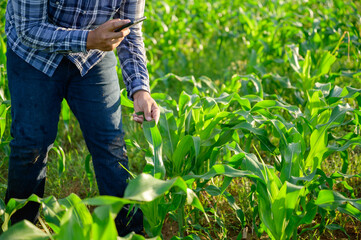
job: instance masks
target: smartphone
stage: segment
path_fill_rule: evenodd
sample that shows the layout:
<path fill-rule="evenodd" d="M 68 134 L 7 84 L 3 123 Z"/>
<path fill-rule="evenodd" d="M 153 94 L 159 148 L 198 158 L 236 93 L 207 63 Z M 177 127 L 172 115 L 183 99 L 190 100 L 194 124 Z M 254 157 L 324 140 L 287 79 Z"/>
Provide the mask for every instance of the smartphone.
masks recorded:
<path fill-rule="evenodd" d="M 118 32 L 126 28 L 128 28 L 132 27 L 132 26 L 137 24 L 145 20 L 146 19 L 145 15 L 144 17 L 140 18 L 123 25 L 119 28 L 114 31 L 117 32 Z"/>

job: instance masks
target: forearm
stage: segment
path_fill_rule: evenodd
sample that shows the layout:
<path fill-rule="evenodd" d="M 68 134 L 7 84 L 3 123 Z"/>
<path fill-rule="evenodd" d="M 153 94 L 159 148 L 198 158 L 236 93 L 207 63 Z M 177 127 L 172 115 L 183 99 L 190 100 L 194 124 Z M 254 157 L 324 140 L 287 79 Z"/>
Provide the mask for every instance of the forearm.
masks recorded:
<path fill-rule="evenodd" d="M 132 38 L 132 33 L 130 33 L 122 42 L 117 48 L 118 54 L 119 59 L 122 70 L 123 79 L 126 86 L 129 98 L 133 101 L 133 94 L 140 90 L 144 90 L 150 92 L 149 85 L 149 77 L 146 63 L 146 59 L 143 42 L 141 38 L 137 39 Z"/>

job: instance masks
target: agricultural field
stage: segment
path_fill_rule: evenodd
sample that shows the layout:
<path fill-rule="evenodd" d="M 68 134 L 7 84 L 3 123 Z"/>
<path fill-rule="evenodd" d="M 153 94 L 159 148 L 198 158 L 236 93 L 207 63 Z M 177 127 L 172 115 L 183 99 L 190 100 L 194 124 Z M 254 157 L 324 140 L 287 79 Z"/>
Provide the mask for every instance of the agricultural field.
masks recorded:
<path fill-rule="evenodd" d="M 6 207 L 4 203 L 10 142 L 11 106 L 6 77 L 6 39 L 4 28 L 6 0 L 0 1 L 0 239 L 118 239 L 113 217 L 127 203 L 144 212 L 145 237 L 132 234 L 120 239 L 170 239 L 174 240 L 225 239 L 361 239 L 361 9 L 361 2 L 345 0 L 310 0 L 306 1 L 286 0 L 214 0 L 210 1 L 176 0 L 146 1 L 145 15 L 149 18 L 142 24 L 147 55 L 152 95 L 162 110 L 158 125 L 153 121 L 143 123 L 143 127 L 132 121 L 133 103 L 126 98 L 126 90 L 122 89 L 122 109 L 131 176 L 124 198 L 98 196 L 92 162 L 77 122 L 66 103 L 63 102 L 58 134 L 53 149 L 49 152 L 48 173 L 45 197 L 32 196 L 26 200 L 12 199 Z M 22 222 L 10 227 L 9 217 L 28 201 L 41 202 L 41 219 L 36 226 L 28 222 Z M 122 86 L 121 71 L 117 68 Z"/>

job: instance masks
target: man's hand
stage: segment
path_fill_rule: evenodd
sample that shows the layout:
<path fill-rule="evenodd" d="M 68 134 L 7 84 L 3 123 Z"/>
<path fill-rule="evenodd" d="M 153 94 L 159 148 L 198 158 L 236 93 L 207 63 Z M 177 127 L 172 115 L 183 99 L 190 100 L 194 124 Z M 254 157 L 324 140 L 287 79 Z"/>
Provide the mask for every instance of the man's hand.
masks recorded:
<path fill-rule="evenodd" d="M 87 40 L 87 50 L 94 49 L 98 49 L 104 51 L 111 51 L 115 49 L 121 42 L 130 32 L 129 28 L 126 28 L 118 32 L 113 32 L 118 28 L 127 23 L 131 21 L 129 20 L 112 19 L 108 21 L 101 25 L 96 29 L 89 32 Z"/>
<path fill-rule="evenodd" d="M 147 91 L 141 90 L 133 94 L 134 104 L 134 108 L 135 114 L 134 112 L 133 117 L 134 121 L 141 123 L 144 121 L 143 116 L 138 116 L 136 113 L 139 112 L 144 112 L 144 115 L 147 121 L 151 121 L 153 118 L 157 124 L 158 123 L 160 114 L 160 111 L 155 101 L 150 95 Z"/>

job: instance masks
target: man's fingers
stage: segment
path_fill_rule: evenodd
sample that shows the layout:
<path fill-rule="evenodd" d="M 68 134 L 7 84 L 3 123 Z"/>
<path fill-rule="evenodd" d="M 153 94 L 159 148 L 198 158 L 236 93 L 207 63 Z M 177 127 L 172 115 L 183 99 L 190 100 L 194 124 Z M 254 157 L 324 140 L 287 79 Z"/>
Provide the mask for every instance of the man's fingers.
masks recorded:
<path fill-rule="evenodd" d="M 113 20 L 109 20 L 106 25 L 107 30 L 112 31 L 112 32 L 121 27 L 121 26 L 130 22 L 130 20 L 128 19 L 123 20 L 119 19 L 111 19 Z"/>
<path fill-rule="evenodd" d="M 138 123 L 143 123 L 143 116 L 141 115 L 133 114 L 133 120 Z"/>
<path fill-rule="evenodd" d="M 149 104 L 145 104 L 144 109 L 143 107 L 145 119 L 148 121 L 151 121 L 152 120 L 151 105 Z"/>
<path fill-rule="evenodd" d="M 160 115 L 160 111 L 158 106 L 157 106 L 155 102 L 152 107 L 152 118 L 155 119 L 156 124 L 158 123 Z"/>
<path fill-rule="evenodd" d="M 121 42 L 130 32 L 130 30 L 129 29 L 125 29 L 119 32 L 110 32 L 106 33 L 105 38 L 106 40 L 117 41 Z"/>
<path fill-rule="evenodd" d="M 114 39 L 124 38 L 125 37 L 130 33 L 130 30 L 131 29 L 127 28 L 119 32 L 111 32 L 110 31 L 109 38 Z"/>

